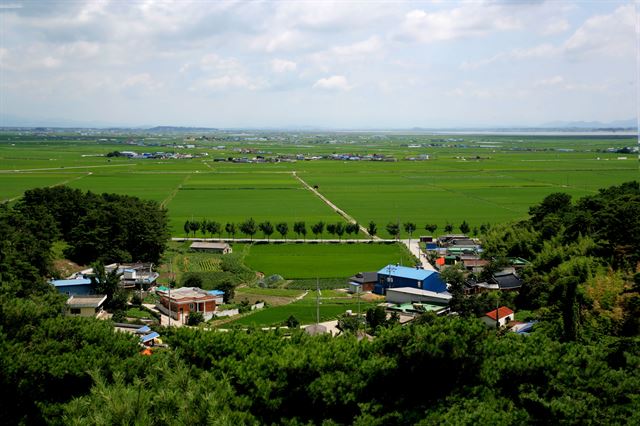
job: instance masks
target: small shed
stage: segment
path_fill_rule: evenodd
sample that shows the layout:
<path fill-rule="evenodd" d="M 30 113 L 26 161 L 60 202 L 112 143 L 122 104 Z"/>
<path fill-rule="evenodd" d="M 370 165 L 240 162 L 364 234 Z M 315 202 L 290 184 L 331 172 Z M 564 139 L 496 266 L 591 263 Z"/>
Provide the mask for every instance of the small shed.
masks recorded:
<path fill-rule="evenodd" d="M 511 321 L 515 319 L 515 312 L 506 306 L 502 306 L 497 309 L 489 312 L 484 315 L 481 319 L 488 327 L 493 328 L 504 327 Z"/>
<path fill-rule="evenodd" d="M 349 278 L 349 282 L 348 291 L 351 293 L 363 292 L 372 291 L 378 279 L 377 272 L 361 272 Z"/>
<path fill-rule="evenodd" d="M 68 315 L 72 316 L 95 317 L 102 312 L 102 306 L 107 299 L 107 295 L 73 295 L 67 300 L 66 304 L 68 308 Z"/>
<path fill-rule="evenodd" d="M 232 253 L 232 249 L 230 245 L 226 243 L 207 242 L 203 242 L 197 241 L 199 242 L 194 242 L 190 245 L 190 249 L 194 251 L 206 252 L 213 253 L 224 254 L 228 254 Z"/>

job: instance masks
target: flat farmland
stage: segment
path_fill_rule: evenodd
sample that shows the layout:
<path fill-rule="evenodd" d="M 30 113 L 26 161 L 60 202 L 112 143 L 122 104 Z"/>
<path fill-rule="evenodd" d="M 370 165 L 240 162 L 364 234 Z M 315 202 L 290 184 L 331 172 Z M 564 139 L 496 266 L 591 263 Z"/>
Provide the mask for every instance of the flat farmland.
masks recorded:
<path fill-rule="evenodd" d="M 292 227 L 294 221 L 305 221 L 308 228 L 317 221 L 332 223 L 344 220 L 294 178 L 293 171 L 310 185 L 318 185 L 320 193 L 365 226 L 371 221 L 377 222 L 379 236 L 388 237 L 385 227 L 388 222 L 415 222 L 419 228 L 414 235 L 423 234 L 425 223 L 436 223 L 439 235 L 447 222 L 456 227 L 465 219 L 473 228 L 485 224 L 526 218 L 529 207 L 553 192 L 566 192 L 577 198 L 594 193 L 601 188 L 640 178 L 636 154 L 620 154 L 603 150 L 636 145 L 634 137 L 604 136 L 592 137 L 570 136 L 458 135 L 454 136 L 341 134 L 329 136 L 306 134 L 288 135 L 290 142 L 236 140 L 223 133 L 215 136 L 215 140 L 195 143 L 195 149 L 180 148 L 185 136 L 176 135 L 169 137 L 152 135 L 78 136 L 78 132 L 61 135 L 24 135 L 0 132 L 0 200 L 14 199 L 30 188 L 64 184 L 84 190 L 121 193 L 158 201 L 167 207 L 173 236 L 183 236 L 183 221 L 190 219 L 238 223 L 251 216 L 257 221 L 288 222 L 290 239 L 295 237 Z M 248 164 L 213 161 L 233 157 L 254 157 L 259 152 L 266 156 L 299 154 L 307 156 L 340 153 L 354 155 L 376 154 L 395 157 L 396 162 L 350 161 L 327 160 Z M 203 156 L 191 159 L 143 159 L 109 158 L 105 154 L 120 150 L 140 152 L 167 151 Z M 407 161 L 421 155 L 429 155 L 427 161 Z M 322 238 L 335 238 L 324 232 Z"/>
<path fill-rule="evenodd" d="M 290 173 L 245 172 L 243 173 L 207 173 L 193 174 L 183 183 L 167 206 L 171 214 L 171 222 L 174 235 L 183 235 L 183 225 L 186 220 L 200 220 L 204 218 L 220 222 L 223 226 L 227 222 L 240 223 L 251 216 L 258 223 L 269 219 L 274 225 L 278 222 L 287 222 L 289 227 L 289 238 L 293 236 L 293 222 L 301 220 L 310 225 L 318 221 L 333 222 L 342 220 L 328 206 L 301 185 Z M 262 237 L 259 232 L 255 237 Z"/>
<path fill-rule="evenodd" d="M 413 258 L 402 244 L 383 244 L 373 243 L 371 244 L 264 244 L 252 245 L 244 261 L 251 269 L 262 272 L 267 276 L 274 274 L 280 275 L 287 279 L 306 278 L 333 278 L 348 277 L 358 272 L 375 271 L 390 263 L 400 263 L 406 265 L 413 265 Z"/>

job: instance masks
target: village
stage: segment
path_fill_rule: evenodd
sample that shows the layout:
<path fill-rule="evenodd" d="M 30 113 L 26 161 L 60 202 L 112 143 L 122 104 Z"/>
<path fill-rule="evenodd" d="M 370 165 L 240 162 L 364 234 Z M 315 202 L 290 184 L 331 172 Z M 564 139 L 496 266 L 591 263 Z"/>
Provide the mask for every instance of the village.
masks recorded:
<path fill-rule="evenodd" d="M 407 324 L 426 313 L 443 316 L 460 314 L 450 306 L 454 294 L 467 298 L 485 292 L 517 292 L 523 284 L 518 272 L 528 265 L 527 260 L 519 258 L 502 259 L 502 267 L 494 270 L 490 259 L 483 259 L 481 240 L 462 234 L 447 234 L 439 237 L 423 236 L 416 240 L 405 242 L 415 255 L 416 265 L 406 266 L 395 264 L 382 265 L 378 271 L 356 272 L 344 282 L 344 287 L 337 290 L 358 301 L 362 300 L 375 301 L 378 308 L 383 309 L 388 320 L 394 318 L 401 324 Z M 157 325 L 170 327 L 197 326 L 216 319 L 249 315 L 255 311 L 269 308 L 265 302 L 246 304 L 245 309 L 227 308 L 225 291 L 217 289 L 207 290 L 197 287 L 162 285 L 158 283 L 159 274 L 151 263 L 115 263 L 105 266 L 105 271 L 117 277 L 120 288 L 132 294 L 128 305 L 144 313 L 136 318 L 117 318 L 105 309 L 106 294 L 96 294 L 95 271 L 91 268 L 76 272 L 65 279 L 52 280 L 50 284 L 67 297 L 67 315 L 112 319 L 117 330 L 138 334 L 142 347 L 164 347 L 160 334 L 151 328 Z M 511 306 L 500 305 L 478 317 L 489 328 L 513 332 L 521 334 L 531 332 L 534 321 L 516 321 L 516 315 Z M 345 332 L 339 318 L 321 322 L 322 296 L 318 287 L 317 305 L 309 308 L 319 312 L 315 323 L 300 325 L 308 334 L 328 333 L 336 336 Z M 228 242 L 194 238 L 190 243 L 190 251 L 222 256 L 232 253 L 232 247 Z M 461 287 L 446 281 L 447 271 L 452 268 L 461 272 L 465 278 Z M 343 311 L 341 317 L 352 317 L 356 322 L 365 323 L 364 312 Z M 287 323 L 274 328 L 288 329 Z"/>

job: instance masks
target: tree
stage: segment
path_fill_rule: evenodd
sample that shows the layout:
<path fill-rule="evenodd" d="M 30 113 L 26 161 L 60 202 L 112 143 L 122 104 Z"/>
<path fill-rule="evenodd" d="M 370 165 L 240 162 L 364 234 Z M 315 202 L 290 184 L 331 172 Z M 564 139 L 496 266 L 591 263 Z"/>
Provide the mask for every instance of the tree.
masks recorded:
<path fill-rule="evenodd" d="M 234 238 L 237 231 L 236 232 L 236 227 L 234 223 L 229 222 L 225 224 L 225 231 L 231 239 L 232 235 Z"/>
<path fill-rule="evenodd" d="M 276 229 L 281 235 L 285 240 L 286 242 L 286 234 L 287 236 L 289 230 L 288 225 L 286 222 L 281 222 L 277 224 L 276 225 Z"/>
<path fill-rule="evenodd" d="M 358 234 L 360 230 L 360 227 L 358 223 L 356 222 L 352 222 L 354 223 L 348 223 L 345 228 L 345 230 L 349 236 L 350 235 L 353 234 L 357 237 Z"/>
<path fill-rule="evenodd" d="M 202 313 L 197 311 L 190 311 L 187 320 L 187 325 L 192 326 L 196 326 L 204 321 L 204 318 Z"/>
<path fill-rule="evenodd" d="M 291 315 L 290 315 L 285 322 L 285 325 L 289 328 L 299 328 L 300 323 L 298 319 L 295 316 Z"/>
<path fill-rule="evenodd" d="M 298 238 L 301 234 L 306 239 L 307 230 L 306 225 L 304 221 L 299 221 L 294 223 L 293 227 L 294 231 L 298 236 Z"/>
<path fill-rule="evenodd" d="M 338 317 L 338 321 L 337 328 L 344 333 L 349 333 L 347 332 L 355 333 L 359 329 L 360 325 L 360 321 L 357 316 L 344 314 Z"/>
<path fill-rule="evenodd" d="M 182 281 L 182 287 L 191 287 L 202 288 L 204 282 L 201 276 L 189 274 L 184 277 Z"/>
<path fill-rule="evenodd" d="M 263 234 L 267 239 L 273 234 L 274 230 L 274 228 L 270 221 L 264 221 L 259 224 L 258 227 Z"/>
<path fill-rule="evenodd" d="M 196 232 L 200 229 L 200 222 L 196 221 L 190 221 L 190 228 L 193 234 L 194 239 L 195 237 Z"/>
<path fill-rule="evenodd" d="M 397 239 L 399 235 L 400 231 L 400 227 L 398 223 L 395 223 L 391 222 L 387 224 L 386 229 L 389 234 L 393 237 Z"/>
<path fill-rule="evenodd" d="M 436 233 L 434 232 L 438 229 L 438 225 L 436 224 L 426 224 L 424 228 L 427 231 L 431 233 Z"/>
<path fill-rule="evenodd" d="M 325 225 L 324 222 L 320 221 L 313 225 L 311 229 L 316 238 L 323 233 Z"/>
<path fill-rule="evenodd" d="M 365 314 L 366 320 L 367 325 L 375 332 L 379 327 L 383 326 L 386 322 L 386 312 L 384 308 L 380 306 L 376 306 L 368 309 Z"/>
<path fill-rule="evenodd" d="M 240 231 L 244 234 L 250 236 L 251 240 L 257 231 L 257 227 L 254 219 L 253 218 L 249 218 L 240 224 Z"/>
<path fill-rule="evenodd" d="M 403 224 L 403 225 L 405 232 L 409 233 L 409 241 L 411 241 L 412 235 L 412 234 L 416 229 L 416 224 L 412 222 L 407 222 Z"/>
<path fill-rule="evenodd" d="M 207 225 L 207 228 L 211 236 L 215 234 L 217 234 L 219 238 L 221 233 L 222 228 L 220 223 L 215 221 L 209 221 Z"/>
<path fill-rule="evenodd" d="M 338 222 L 335 226 L 335 233 L 339 236 L 340 240 L 345 231 L 345 227 L 343 223 L 342 222 Z"/>
<path fill-rule="evenodd" d="M 444 228 L 444 232 L 447 233 L 451 233 L 453 230 L 453 225 L 449 223 L 447 223 Z"/>
<path fill-rule="evenodd" d="M 126 295 L 120 287 L 120 279 L 121 275 L 116 268 L 107 273 L 104 264 L 101 262 L 94 262 L 92 265 L 93 272 L 90 278 L 92 284 L 97 294 L 102 294 L 107 296 L 105 305 L 111 309 L 115 309 L 122 308 L 126 301 Z M 123 301 L 123 295 L 125 296 Z"/>
<path fill-rule="evenodd" d="M 188 236 L 191 231 L 191 225 L 189 220 L 186 220 L 183 226 L 185 232 L 187 238 Z"/>
<path fill-rule="evenodd" d="M 459 227 L 460 231 L 464 234 L 468 234 L 470 231 L 470 227 L 466 220 L 463 220 Z"/>
<path fill-rule="evenodd" d="M 204 238 L 206 235 L 208 231 L 208 222 L 206 219 L 202 219 L 201 223 L 200 224 L 200 230 Z"/>
<path fill-rule="evenodd" d="M 372 221 L 370 221 L 369 225 L 368 223 L 367 231 L 369 235 L 370 235 L 372 239 L 374 238 L 377 232 L 377 225 Z"/>
<path fill-rule="evenodd" d="M 456 264 L 445 269 L 441 272 L 440 277 L 443 281 L 449 285 L 448 290 L 452 297 L 449 303 L 451 310 L 465 316 L 473 314 L 473 312 L 469 312 L 466 308 L 465 304 L 464 285 L 465 281 L 464 272 L 460 264 Z"/>
<path fill-rule="evenodd" d="M 326 225 L 326 229 L 329 234 L 333 236 L 334 235 L 336 234 L 336 225 L 332 223 Z"/>

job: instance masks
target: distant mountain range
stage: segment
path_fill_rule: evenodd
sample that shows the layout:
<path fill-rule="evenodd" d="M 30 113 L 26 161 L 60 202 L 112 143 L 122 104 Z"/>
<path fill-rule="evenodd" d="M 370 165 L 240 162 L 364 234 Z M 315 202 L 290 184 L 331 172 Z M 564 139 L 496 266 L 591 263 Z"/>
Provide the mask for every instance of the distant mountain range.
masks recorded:
<path fill-rule="evenodd" d="M 636 119 L 628 119 L 626 120 L 618 120 L 609 122 L 591 121 L 556 121 L 542 124 L 540 127 L 545 128 L 549 128 L 584 129 L 610 129 L 614 128 L 619 129 L 635 129 L 637 125 Z"/>

